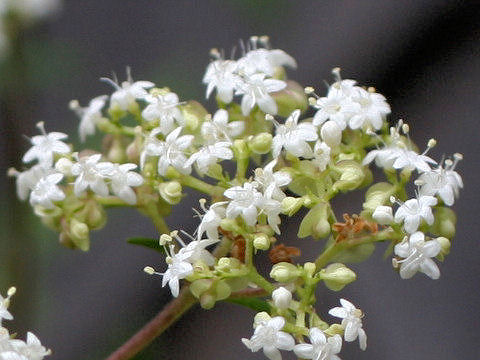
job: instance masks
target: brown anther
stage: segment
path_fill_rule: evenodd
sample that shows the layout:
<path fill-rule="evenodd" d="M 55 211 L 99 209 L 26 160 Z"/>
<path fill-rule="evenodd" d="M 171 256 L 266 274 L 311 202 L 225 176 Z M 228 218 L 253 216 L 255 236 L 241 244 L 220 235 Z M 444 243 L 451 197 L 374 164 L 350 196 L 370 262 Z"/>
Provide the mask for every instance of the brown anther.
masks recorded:
<path fill-rule="evenodd" d="M 269 258 L 273 265 L 274 264 L 284 262 L 293 263 L 293 257 L 297 257 L 301 255 L 301 250 L 296 247 L 288 247 L 283 244 L 281 244 L 274 246 L 269 252 Z"/>
<path fill-rule="evenodd" d="M 373 222 L 368 221 L 359 216 L 355 214 L 351 216 L 347 214 L 343 214 L 344 223 L 340 223 L 338 222 L 333 224 L 332 227 L 335 232 L 337 232 L 336 242 L 340 242 L 354 237 L 358 234 L 363 232 L 367 232 L 374 233 L 378 232 L 378 224 Z"/>

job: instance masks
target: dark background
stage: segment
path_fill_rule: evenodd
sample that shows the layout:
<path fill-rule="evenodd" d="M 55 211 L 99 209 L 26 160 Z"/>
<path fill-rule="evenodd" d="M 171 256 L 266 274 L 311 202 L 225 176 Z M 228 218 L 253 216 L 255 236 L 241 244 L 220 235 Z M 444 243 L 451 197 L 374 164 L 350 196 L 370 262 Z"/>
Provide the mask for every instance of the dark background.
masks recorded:
<path fill-rule="evenodd" d="M 273 46 L 283 49 L 297 59 L 300 68 L 289 75 L 303 85 L 314 85 L 323 93 L 323 80 L 331 81 L 330 69 L 335 66 L 343 67 L 343 76 L 375 87 L 386 96 L 392 107 L 391 122 L 401 118 L 410 124 L 412 136 L 422 150 L 429 138 L 436 137 L 438 145 L 431 154 L 435 158 L 461 151 L 466 158 L 458 167 L 466 186 L 454 208 L 458 215 L 458 227 L 451 254 L 441 266 L 442 278 L 435 282 L 420 274 L 407 281 L 402 280 L 381 257 L 382 248 L 366 263 L 352 266 L 360 278 L 338 294 L 319 290 L 317 307 L 323 315 L 344 296 L 366 312 L 364 326 L 368 335 L 368 350 L 362 353 L 356 344 L 346 343 L 340 355 L 344 359 L 477 359 L 480 352 L 479 319 L 479 191 L 479 82 L 480 69 L 478 1 L 391 0 L 309 1 L 240 1 L 68 0 L 60 16 L 25 33 L 25 63 L 15 63 L 20 77 L 17 81 L 4 81 L 0 133 L 0 174 L 11 166 L 21 167 L 20 159 L 29 144 L 21 135 L 36 135 L 35 123 L 44 119 L 48 131 L 68 132 L 76 141 L 78 120 L 68 109 L 70 99 L 79 99 L 82 105 L 98 95 L 111 93 L 112 89 L 97 80 L 116 71 L 123 80 L 125 66 L 132 66 L 134 79 L 154 81 L 158 86 L 168 86 L 183 99 L 204 99 L 205 88 L 201 83 L 211 47 L 225 48 L 227 53 L 238 40 L 254 35 L 270 34 Z M 155 314 L 171 298 L 168 289 L 161 289 L 161 279 L 146 276 L 141 270 L 145 265 L 164 266 L 157 255 L 124 243 L 127 237 L 136 235 L 155 236 L 155 231 L 146 219 L 129 211 L 110 211 L 108 226 L 92 235 L 92 247 L 89 253 L 73 252 L 60 246 L 55 234 L 45 229 L 31 213 L 29 206 L 15 199 L 13 181 L 1 176 L 0 291 L 3 295 L 11 284 L 19 288 L 11 306 L 17 320 L 8 326 L 23 336 L 29 328 L 54 352 L 50 359 L 101 359 L 118 346 Z M 263 359 L 263 353 L 252 354 L 241 344 L 240 337 L 251 337 L 253 312 L 220 303 L 212 312 L 196 308 L 158 339 L 139 359 Z M 195 196 L 191 196 L 168 219 L 172 228 L 194 229 L 195 221 L 185 215 L 195 203 Z M 313 258 L 322 245 L 295 239 L 292 227 L 286 234 L 289 243 L 302 247 L 305 260 Z M 357 193 L 347 204 L 346 197 L 337 202 L 337 213 L 360 211 L 362 196 Z M 2 78 L 9 80 L 16 71 L 3 66 Z"/>

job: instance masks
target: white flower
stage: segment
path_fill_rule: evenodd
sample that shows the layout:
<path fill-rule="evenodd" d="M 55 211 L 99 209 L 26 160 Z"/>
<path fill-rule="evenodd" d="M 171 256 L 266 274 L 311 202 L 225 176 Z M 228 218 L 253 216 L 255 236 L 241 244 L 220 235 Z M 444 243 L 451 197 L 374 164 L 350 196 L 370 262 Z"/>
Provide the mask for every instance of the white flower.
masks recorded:
<path fill-rule="evenodd" d="M 353 304 L 348 301 L 344 299 L 340 299 L 341 307 L 336 307 L 330 310 L 329 313 L 331 315 L 342 319 L 342 324 L 341 324 L 345 331 L 344 336 L 345 341 L 350 342 L 354 341 L 358 337 L 361 350 L 365 350 L 367 346 L 367 337 L 365 332 L 362 326 L 362 320 L 363 314 L 361 310 L 356 308 Z"/>
<path fill-rule="evenodd" d="M 201 129 L 201 133 L 204 139 L 211 143 L 219 141 L 228 141 L 232 142 L 232 138 L 239 136 L 244 130 L 245 125 L 243 121 L 238 121 L 228 122 L 228 111 L 222 109 L 218 109 L 214 115 L 212 121 L 205 121 L 202 125 Z"/>
<path fill-rule="evenodd" d="M 264 194 L 266 198 L 274 199 L 280 201 L 286 196 L 280 188 L 287 185 L 292 181 L 291 176 L 287 172 L 281 171 L 273 172 L 273 168 L 277 165 L 277 159 L 275 159 L 270 162 L 263 168 L 257 168 L 255 171 L 255 175 L 254 182 L 259 185 Z"/>
<path fill-rule="evenodd" d="M 282 206 L 280 201 L 263 196 L 257 204 L 257 206 L 261 213 L 267 215 L 267 221 L 271 228 L 278 234 L 280 234 L 280 230 L 278 226 L 281 222 L 280 216 L 279 215 L 282 211 Z"/>
<path fill-rule="evenodd" d="M 282 148 L 284 148 L 293 155 L 298 157 L 313 158 L 313 151 L 307 141 L 316 141 L 318 138 L 317 130 L 315 126 L 310 123 L 305 123 L 298 124 L 298 120 L 300 115 L 300 110 L 295 110 L 287 119 L 284 125 L 275 123 L 276 129 L 276 134 L 273 139 L 272 148 L 272 154 L 274 158 L 277 158 L 280 154 Z"/>
<path fill-rule="evenodd" d="M 156 92 L 158 93 L 146 95 L 145 100 L 149 105 L 141 112 L 146 121 L 151 121 L 158 120 L 160 131 L 165 135 L 169 134 L 175 127 L 175 121 L 181 126 L 185 126 L 185 120 L 178 106 L 180 105 L 178 95 L 172 92 Z"/>
<path fill-rule="evenodd" d="M 163 272 L 162 287 L 163 287 L 168 283 L 171 290 L 173 296 L 176 297 L 179 295 L 179 287 L 180 289 L 179 281 L 185 278 L 193 273 L 193 265 L 187 260 L 191 257 L 193 250 L 187 251 L 183 250 L 183 248 L 176 254 L 175 254 L 173 245 L 170 245 L 168 253 L 167 261 L 168 267 L 164 274 Z"/>
<path fill-rule="evenodd" d="M 97 154 L 78 159 L 78 162 L 73 164 L 71 170 L 72 174 L 77 177 L 74 184 L 74 192 L 77 197 L 80 197 L 88 187 L 97 194 L 103 197 L 108 196 L 109 191 L 106 183 L 105 182 L 112 174 L 114 170 L 114 165 L 109 162 L 99 162 L 102 156 L 101 154 Z"/>
<path fill-rule="evenodd" d="M 38 360 L 42 360 L 46 356 L 50 355 L 51 351 L 46 349 L 41 343 L 39 339 L 32 333 L 28 331 L 27 335 L 27 339 L 26 343 L 22 341 L 15 342 L 14 346 L 19 354 L 23 356 L 18 359 Z"/>
<path fill-rule="evenodd" d="M 111 176 L 110 174 L 112 192 L 127 203 L 133 206 L 136 202 L 136 196 L 135 191 L 130 187 L 136 187 L 142 185 L 144 181 L 141 175 L 133 171 L 138 165 L 130 163 L 126 163 L 124 164 L 115 164 Z"/>
<path fill-rule="evenodd" d="M 205 239 L 203 240 L 194 240 L 189 243 L 183 248 L 178 252 L 184 252 L 190 254 L 185 260 L 193 264 L 196 262 L 200 261 L 204 263 L 209 266 L 214 266 L 216 258 L 205 248 L 216 243 L 220 240 L 216 239 Z"/>
<path fill-rule="evenodd" d="M 242 115 L 247 116 L 254 107 L 256 103 L 261 110 L 266 113 L 275 115 L 277 112 L 277 105 L 274 99 L 268 94 L 270 93 L 279 91 L 286 87 L 286 83 L 284 81 L 273 79 L 265 79 L 265 74 L 259 74 L 254 74 L 245 79 L 245 81 L 236 91 L 237 95 L 243 95 L 241 103 Z"/>
<path fill-rule="evenodd" d="M 189 167 L 194 163 L 196 163 L 198 172 L 201 175 L 205 174 L 208 170 L 210 166 L 216 163 L 219 159 L 226 160 L 233 158 L 233 152 L 230 147 L 232 143 L 228 142 L 216 142 L 215 144 L 203 146 L 200 150 L 190 156 L 185 165 Z"/>
<path fill-rule="evenodd" d="M 10 302 L 10 298 L 11 298 L 10 294 L 5 298 L 3 298 L 0 294 L 0 326 L 2 322 L 2 319 L 10 320 L 14 319 L 13 318 L 12 314 L 8 311 L 8 309 Z"/>
<path fill-rule="evenodd" d="M 272 50 L 261 48 L 252 50 L 246 53 L 244 57 L 240 58 L 237 62 L 238 70 L 239 73 L 243 73 L 247 75 L 251 75 L 257 73 L 262 73 L 269 76 L 273 76 L 276 68 L 280 66 L 288 66 L 296 69 L 296 63 L 295 59 L 282 50 L 278 49 Z"/>
<path fill-rule="evenodd" d="M 218 202 L 211 205 L 208 210 L 204 208 L 204 201 L 200 203 L 205 213 L 201 218 L 201 222 L 199 225 L 197 232 L 197 237 L 199 241 L 202 237 L 205 232 L 209 239 L 218 240 L 218 227 L 220 226 L 221 220 L 226 217 L 226 210 L 224 206 L 227 202 Z"/>
<path fill-rule="evenodd" d="M 279 350 L 292 350 L 295 344 L 293 337 L 290 334 L 280 331 L 285 325 L 285 318 L 278 316 L 266 321 L 261 321 L 256 327 L 253 335 L 250 339 L 242 338 L 242 342 L 253 352 L 257 352 L 262 348 L 265 355 L 271 360 L 281 360 L 281 355 Z"/>
<path fill-rule="evenodd" d="M 158 173 L 163 176 L 165 176 L 169 166 L 173 166 L 177 170 L 183 174 L 189 174 L 191 171 L 191 165 L 187 165 L 187 158 L 184 152 L 191 146 L 194 139 L 194 135 L 185 135 L 178 137 L 183 128 L 182 127 L 178 127 L 169 134 L 164 141 L 158 140 L 156 136 L 161 132 L 161 128 L 157 128 L 152 131 L 146 141 L 141 157 L 142 167 L 146 156 L 159 156 L 158 165 Z"/>
<path fill-rule="evenodd" d="M 438 195 L 448 207 L 449 206 L 453 205 L 455 198 L 459 196 L 459 191 L 463 186 L 463 182 L 461 176 L 454 170 L 456 165 L 461 158 L 461 154 L 455 154 L 455 159 L 453 162 L 449 159 L 445 161 L 445 169 L 441 166 L 433 170 L 424 173 L 414 182 L 420 185 L 419 195 L 428 195 L 433 196 Z"/>
<path fill-rule="evenodd" d="M 315 144 L 314 148 L 313 153 L 314 158 L 311 160 L 313 164 L 317 167 L 319 171 L 324 171 L 331 160 L 330 153 L 331 153 L 331 149 L 326 143 L 319 141 L 318 140 Z"/>
<path fill-rule="evenodd" d="M 53 169 L 48 169 L 38 164 L 37 164 L 29 169 L 22 172 L 19 172 L 13 168 L 9 170 L 8 175 L 16 177 L 16 185 L 17 195 L 20 199 L 24 201 L 28 198 L 31 191 L 33 190 L 40 179 L 48 175 L 53 173 Z"/>
<path fill-rule="evenodd" d="M 252 226 L 256 224 L 258 215 L 257 206 L 261 204 L 263 200 L 263 195 L 256 189 L 255 184 L 247 182 L 240 186 L 235 186 L 226 190 L 223 195 L 231 200 L 226 209 L 226 217 L 233 219 L 240 215 L 243 217 L 248 226 Z"/>
<path fill-rule="evenodd" d="M 30 204 L 33 206 L 40 205 L 48 209 L 52 209 L 56 206 L 52 202 L 64 200 L 65 196 L 64 192 L 56 185 L 63 179 L 63 174 L 59 173 L 52 173 L 54 174 L 47 175 L 41 178 L 32 189 L 30 196 Z"/>
<path fill-rule="evenodd" d="M 239 76 L 235 73 L 237 69 L 237 63 L 232 60 L 217 59 L 209 64 L 203 79 L 203 83 L 207 85 L 206 98 L 209 98 L 214 89 L 217 88 L 217 95 L 220 100 L 225 103 L 230 103 L 232 100 L 234 91 L 242 81 Z"/>
<path fill-rule="evenodd" d="M 400 275 L 402 279 L 408 279 L 414 276 L 416 272 L 420 271 L 433 279 L 438 279 L 440 276 L 440 272 L 436 264 L 431 258 L 437 256 L 441 250 L 441 245 L 434 239 L 429 241 L 425 241 L 425 235 L 421 232 L 416 232 L 411 234 L 408 240 L 394 246 L 394 251 L 397 256 L 404 258 L 405 259 L 395 262 L 400 263 Z"/>
<path fill-rule="evenodd" d="M 107 78 L 100 79 L 112 85 L 116 90 L 111 96 L 110 101 L 110 108 L 117 108 L 126 111 L 130 108 L 136 104 L 136 100 L 144 98 L 149 93 L 145 90 L 151 88 L 156 85 L 152 82 L 146 81 L 140 81 L 134 82 L 131 76 L 130 72 L 130 68 L 127 68 L 127 81 L 124 81 L 120 86 L 117 82 Z"/>
<path fill-rule="evenodd" d="M 275 306 L 276 307 L 280 309 L 288 309 L 292 300 L 292 293 L 284 287 L 279 287 L 272 292 L 272 299 Z"/>
<path fill-rule="evenodd" d="M 347 122 L 352 115 L 359 111 L 360 105 L 356 103 L 352 102 L 352 100 L 341 91 L 329 91 L 327 97 L 318 98 L 315 103 L 314 108 L 318 109 L 314 116 L 312 123 L 317 126 L 318 126 L 324 123 L 325 121 L 330 120 L 334 122 L 343 130 L 346 128 Z"/>
<path fill-rule="evenodd" d="M 96 126 L 102 119 L 102 110 L 105 105 L 108 96 L 104 95 L 95 98 L 90 101 L 88 107 L 82 108 L 79 105 L 78 101 L 74 100 L 70 101 L 70 108 L 75 111 L 80 118 L 81 118 L 79 126 L 79 133 L 81 141 L 84 142 L 87 135 L 94 135 Z"/>
<path fill-rule="evenodd" d="M 353 116 L 349 120 L 349 126 L 353 129 L 357 129 L 367 127 L 373 127 L 376 131 L 382 128 L 385 118 L 391 111 L 390 107 L 386 101 L 385 97 L 383 95 L 365 90 L 359 87 L 356 87 L 352 97 L 353 101 L 360 105 L 360 106 Z"/>
<path fill-rule="evenodd" d="M 437 205 L 437 199 L 434 197 L 426 195 L 420 195 L 418 198 L 410 199 L 401 205 L 396 211 L 394 219 L 396 223 L 404 222 L 405 231 L 410 234 L 416 232 L 423 218 L 428 225 L 432 225 L 434 221 L 434 218 L 431 207 Z"/>
<path fill-rule="evenodd" d="M 387 225 L 392 223 L 393 221 L 393 216 L 392 207 L 388 206 L 377 206 L 374 211 L 372 215 L 373 220 L 375 220 L 378 224 L 383 225 Z"/>
<path fill-rule="evenodd" d="M 27 163 L 37 159 L 40 165 L 46 168 L 49 168 L 53 166 L 54 158 L 54 154 L 66 154 L 70 152 L 70 146 L 59 140 L 66 139 L 68 135 L 58 132 L 52 132 L 47 134 L 45 131 L 43 122 L 38 122 L 37 126 L 43 134 L 35 136 L 31 139 L 32 147 L 27 151 L 23 157 L 23 161 Z"/>
<path fill-rule="evenodd" d="M 319 329 L 314 327 L 309 330 L 309 337 L 312 344 L 296 344 L 293 350 L 297 356 L 304 359 L 325 360 L 341 360 L 337 355 L 341 350 L 342 344 L 342 338 L 337 334 L 327 338 L 323 332 Z"/>
<path fill-rule="evenodd" d="M 375 159 L 377 166 L 385 168 L 404 169 L 411 171 L 416 169 L 423 172 L 430 171 L 430 164 L 435 164 L 436 162 L 424 154 L 419 154 L 412 150 L 407 149 L 402 146 L 393 145 L 370 151 L 363 160 L 363 165 L 369 164 L 371 162 Z"/>

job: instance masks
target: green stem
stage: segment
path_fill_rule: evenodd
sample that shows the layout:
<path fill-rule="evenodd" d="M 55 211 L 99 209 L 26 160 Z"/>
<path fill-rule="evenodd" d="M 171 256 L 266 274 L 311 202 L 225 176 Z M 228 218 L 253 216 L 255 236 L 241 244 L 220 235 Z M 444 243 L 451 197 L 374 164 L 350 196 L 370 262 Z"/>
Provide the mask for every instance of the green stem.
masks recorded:
<path fill-rule="evenodd" d="M 105 206 L 106 207 L 130 207 L 135 205 L 131 205 L 116 197 L 103 197 L 95 196 L 95 201 L 100 204 Z"/>
<path fill-rule="evenodd" d="M 224 189 L 220 187 L 209 184 L 205 182 L 190 175 L 183 175 L 179 178 L 179 182 L 183 185 L 194 189 L 201 192 L 209 195 L 212 197 L 221 197 L 224 191 Z"/>
<path fill-rule="evenodd" d="M 170 232 L 168 225 L 163 217 L 159 213 L 155 202 L 147 202 L 142 208 L 145 212 L 152 220 L 153 222 L 160 234 L 169 234 Z"/>
<path fill-rule="evenodd" d="M 248 279 L 265 290 L 266 290 L 268 294 L 270 294 L 275 290 L 275 286 L 268 281 L 256 271 L 256 269 L 252 267 L 251 271 L 248 275 Z"/>
<path fill-rule="evenodd" d="M 246 174 L 248 167 L 249 162 L 249 158 L 248 157 L 246 158 L 239 158 L 237 161 L 237 168 L 235 178 L 240 181 L 242 181 L 246 178 Z"/>

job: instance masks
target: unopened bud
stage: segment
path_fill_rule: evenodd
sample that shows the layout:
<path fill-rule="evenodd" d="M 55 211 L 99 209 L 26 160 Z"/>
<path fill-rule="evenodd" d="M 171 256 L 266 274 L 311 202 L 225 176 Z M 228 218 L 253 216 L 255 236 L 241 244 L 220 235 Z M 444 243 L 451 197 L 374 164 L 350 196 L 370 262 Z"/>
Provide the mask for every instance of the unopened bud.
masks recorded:
<path fill-rule="evenodd" d="M 181 200 L 183 195 L 182 192 L 182 188 L 181 184 L 177 181 L 169 181 L 171 182 L 161 183 L 159 186 L 159 192 L 161 197 L 169 204 L 173 205 L 178 204 Z"/>
<path fill-rule="evenodd" d="M 244 159 L 249 158 L 250 154 L 246 141 L 242 139 L 236 139 L 238 140 L 234 140 L 233 149 L 236 158 L 239 159 Z"/>
<path fill-rule="evenodd" d="M 393 221 L 393 216 L 392 207 L 388 206 L 378 206 L 372 215 L 373 220 L 377 222 L 378 224 L 383 225 L 387 225 L 392 223 Z"/>
<path fill-rule="evenodd" d="M 324 123 L 320 131 L 321 136 L 323 140 L 328 146 L 332 148 L 337 146 L 341 143 L 342 137 L 342 131 L 341 129 L 336 122 L 330 120 Z"/>
<path fill-rule="evenodd" d="M 269 321 L 271 319 L 270 315 L 266 312 L 260 312 L 256 314 L 254 318 L 253 327 L 256 328 L 260 323 Z"/>
<path fill-rule="evenodd" d="M 206 109 L 197 101 L 189 101 L 180 107 L 184 120 L 186 130 L 194 131 L 198 128 L 202 121 L 208 113 Z"/>
<path fill-rule="evenodd" d="M 362 183 L 365 177 L 363 170 L 360 164 L 359 164 L 354 161 L 347 160 L 339 162 L 336 166 L 337 170 L 341 172 L 340 179 L 333 184 L 333 189 L 343 191 L 348 191 L 353 190 L 359 187 Z"/>
<path fill-rule="evenodd" d="M 270 246 L 270 238 L 265 234 L 261 233 L 259 234 L 255 234 L 253 242 L 254 249 L 255 248 L 259 250 L 268 250 Z"/>
<path fill-rule="evenodd" d="M 314 274 L 316 270 L 316 267 L 314 263 L 310 262 L 306 262 L 304 265 L 304 270 L 307 276 L 312 277 L 313 277 Z"/>
<path fill-rule="evenodd" d="M 342 336 L 344 333 L 344 328 L 342 325 L 338 324 L 332 324 L 329 328 L 324 331 L 328 336 L 333 336 L 338 335 Z"/>
<path fill-rule="evenodd" d="M 292 216 L 303 206 L 304 202 L 304 198 L 286 197 L 282 200 L 281 206 L 282 204 L 282 213 L 289 216 Z"/>
<path fill-rule="evenodd" d="M 289 308 L 292 298 L 292 293 L 284 287 L 280 287 L 278 288 L 272 292 L 272 298 L 274 305 L 279 309 L 283 309 L 281 310 L 287 309 Z"/>
<path fill-rule="evenodd" d="M 76 246 L 83 251 L 88 251 L 90 246 L 89 235 L 89 229 L 86 224 L 79 221 L 74 218 L 70 223 L 70 231 L 71 239 Z"/>
<path fill-rule="evenodd" d="M 215 265 L 216 270 L 224 272 L 229 272 L 235 269 L 236 269 L 240 268 L 241 264 L 241 263 L 238 259 L 230 257 L 223 257 L 218 260 L 216 267 Z"/>
<path fill-rule="evenodd" d="M 301 274 L 300 270 L 294 265 L 290 263 L 285 262 L 281 262 L 274 265 L 270 273 L 270 277 L 279 282 L 283 283 L 292 281 L 299 277 Z"/>
<path fill-rule="evenodd" d="M 210 290 L 211 286 L 212 288 L 213 280 L 211 279 L 199 279 L 192 282 L 189 287 L 190 291 L 196 298 L 200 298 L 201 295 Z"/>
<path fill-rule="evenodd" d="M 71 160 L 61 157 L 55 164 L 55 170 L 61 173 L 66 176 L 72 176 L 71 169 L 71 168 L 73 164 Z"/>
<path fill-rule="evenodd" d="M 253 152 L 257 154 L 264 154 L 268 153 L 271 149 L 272 143 L 272 135 L 269 133 L 264 132 L 255 136 L 249 141 L 248 145 L 249 147 L 252 151 Z"/>
<path fill-rule="evenodd" d="M 171 236 L 167 234 L 161 234 L 159 240 L 159 245 L 164 246 L 168 244 L 173 240 Z"/>
<path fill-rule="evenodd" d="M 347 268 L 344 264 L 339 263 L 335 263 L 328 266 L 320 271 L 320 277 L 324 282 L 327 288 L 334 291 L 338 291 L 342 289 L 348 284 L 356 280 L 356 275 L 351 269 Z"/>
<path fill-rule="evenodd" d="M 440 261 L 443 261 L 445 256 L 449 254 L 450 252 L 451 243 L 450 240 L 444 237 L 439 237 L 435 239 L 440 245 L 441 246 L 441 250 L 437 257 Z"/>
<path fill-rule="evenodd" d="M 275 101 L 278 107 L 278 115 L 284 117 L 289 116 L 294 110 L 298 109 L 304 112 L 308 107 L 308 102 L 307 98 L 305 94 L 305 91 L 296 81 L 286 80 L 287 86 L 283 90 L 273 93 L 272 92 L 272 97 Z"/>

